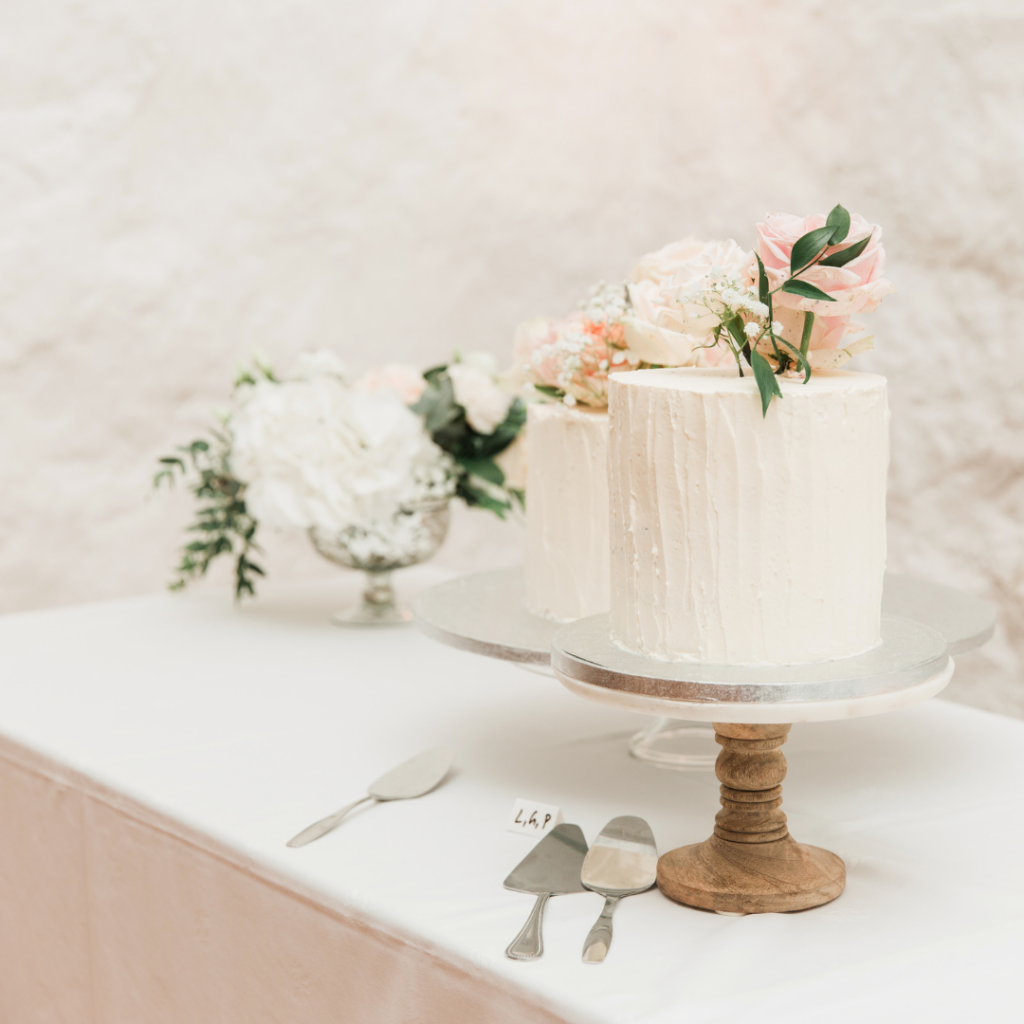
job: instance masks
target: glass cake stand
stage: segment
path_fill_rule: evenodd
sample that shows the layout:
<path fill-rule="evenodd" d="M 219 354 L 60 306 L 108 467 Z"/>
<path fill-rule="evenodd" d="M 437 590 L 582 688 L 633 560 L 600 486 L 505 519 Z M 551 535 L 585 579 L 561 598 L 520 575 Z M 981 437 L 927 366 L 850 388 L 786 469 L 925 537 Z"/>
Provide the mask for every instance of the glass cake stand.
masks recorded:
<path fill-rule="evenodd" d="M 525 669 L 553 677 L 550 666 L 552 641 L 563 625 L 525 611 L 525 591 L 521 566 L 464 576 L 435 586 L 421 596 L 414 606 L 415 623 L 430 638 L 464 650 L 516 663 Z M 924 623 L 944 635 L 950 655 L 963 653 L 990 639 L 994 626 L 994 611 L 990 604 L 944 586 L 889 573 L 885 575 L 882 611 Z M 712 771 L 720 749 L 710 722 L 687 721 L 647 704 L 631 709 L 655 715 L 652 724 L 634 735 L 628 743 L 632 756 L 659 767 L 689 771 Z"/>

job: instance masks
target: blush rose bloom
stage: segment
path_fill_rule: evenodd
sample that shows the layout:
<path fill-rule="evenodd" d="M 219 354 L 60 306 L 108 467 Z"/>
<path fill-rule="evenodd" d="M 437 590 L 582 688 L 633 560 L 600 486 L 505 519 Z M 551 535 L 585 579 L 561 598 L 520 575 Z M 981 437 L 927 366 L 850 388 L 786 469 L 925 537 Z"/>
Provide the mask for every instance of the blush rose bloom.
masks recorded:
<path fill-rule="evenodd" d="M 840 245 L 829 248 L 830 253 L 870 236 L 871 240 L 859 256 L 843 267 L 815 267 L 800 274 L 800 278 L 826 292 L 837 301 L 831 302 L 810 299 L 778 291 L 772 298 L 777 314 L 786 309 L 802 312 L 808 311 L 833 322 L 823 326 L 816 345 L 813 337 L 811 347 L 835 347 L 841 335 L 836 333 L 845 317 L 847 324 L 851 315 L 874 311 L 886 295 L 894 293 L 896 289 L 884 278 L 885 254 L 881 243 L 882 229 L 854 213 L 847 239 Z M 764 264 L 772 288 L 777 287 L 788 275 L 793 244 L 805 233 L 825 225 L 827 217 L 819 214 L 801 218 L 786 213 L 770 213 L 758 226 L 758 254 Z M 789 317 L 789 323 L 798 318 Z"/>
<path fill-rule="evenodd" d="M 426 388 L 426 382 L 419 370 L 412 366 L 403 364 L 388 364 L 381 367 L 371 369 L 354 385 L 357 389 L 370 393 L 388 389 L 396 394 L 409 407 L 417 402 Z"/>
<path fill-rule="evenodd" d="M 645 361 L 665 365 L 717 365 L 729 352 L 723 347 L 706 348 L 709 337 L 721 323 L 719 316 L 702 304 L 680 300 L 679 295 L 699 288 L 708 281 L 712 270 L 727 275 L 735 274 L 746 287 L 754 282 L 755 262 L 753 253 L 740 247 L 732 240 L 704 242 L 689 237 L 643 257 L 630 274 L 628 288 L 634 315 L 625 320 L 627 342 Z"/>

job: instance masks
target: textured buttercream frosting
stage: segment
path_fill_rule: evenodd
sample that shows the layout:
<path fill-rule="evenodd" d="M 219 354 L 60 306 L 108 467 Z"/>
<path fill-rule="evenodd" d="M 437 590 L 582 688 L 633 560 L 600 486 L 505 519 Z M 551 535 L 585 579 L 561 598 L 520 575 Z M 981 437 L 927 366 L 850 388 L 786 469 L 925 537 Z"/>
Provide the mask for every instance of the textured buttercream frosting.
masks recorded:
<path fill-rule="evenodd" d="M 764 419 L 756 383 L 749 372 L 741 379 L 735 369 L 660 369 L 613 375 L 610 379 L 609 489 L 611 516 L 611 625 L 613 638 L 624 648 L 661 659 L 759 665 L 807 663 L 857 655 L 880 643 L 881 596 L 886 553 L 885 500 L 889 452 L 886 380 L 878 375 L 840 371 L 817 371 L 809 381 L 780 379 L 782 399 L 774 399 Z"/>
<path fill-rule="evenodd" d="M 528 410 L 525 586 L 527 607 L 532 613 L 559 621 L 569 621 L 609 610 L 609 556 L 607 458 L 609 414 L 559 404 L 532 404 Z"/>

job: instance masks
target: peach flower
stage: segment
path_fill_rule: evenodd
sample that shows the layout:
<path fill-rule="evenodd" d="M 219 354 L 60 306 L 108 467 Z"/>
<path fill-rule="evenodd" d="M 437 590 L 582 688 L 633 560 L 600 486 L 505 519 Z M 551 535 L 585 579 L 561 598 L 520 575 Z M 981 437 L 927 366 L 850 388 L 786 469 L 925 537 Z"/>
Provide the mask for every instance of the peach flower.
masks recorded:
<path fill-rule="evenodd" d="M 422 395 L 426 387 L 426 382 L 419 370 L 412 366 L 403 364 L 388 364 L 381 367 L 371 369 L 354 385 L 357 389 L 369 393 L 387 390 L 394 391 L 406 406 L 415 404 Z"/>
<path fill-rule="evenodd" d="M 509 375 L 510 380 L 557 388 L 565 392 L 567 404 L 579 403 L 594 407 L 607 406 L 607 377 L 609 372 L 632 369 L 639 363 L 638 357 L 625 349 L 625 331 L 621 323 L 593 320 L 583 311 L 562 319 L 538 318 L 520 324 L 516 331 L 513 349 L 513 368 Z"/>

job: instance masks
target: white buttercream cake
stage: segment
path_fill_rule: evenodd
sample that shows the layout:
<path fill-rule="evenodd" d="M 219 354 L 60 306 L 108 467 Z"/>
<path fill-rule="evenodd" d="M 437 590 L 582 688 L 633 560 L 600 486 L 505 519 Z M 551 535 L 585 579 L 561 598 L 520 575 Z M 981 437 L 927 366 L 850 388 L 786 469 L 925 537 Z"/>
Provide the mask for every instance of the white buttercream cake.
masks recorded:
<path fill-rule="evenodd" d="M 525 582 L 527 610 L 555 621 L 570 621 L 609 610 L 609 557 L 607 455 L 609 418 L 606 412 L 552 403 L 530 405 L 528 412 Z"/>
<path fill-rule="evenodd" d="M 611 516 L 611 625 L 613 638 L 624 648 L 661 659 L 749 665 L 802 664 L 857 655 L 879 645 L 882 586 L 886 554 L 885 501 L 889 451 L 886 379 L 878 375 L 843 371 L 816 371 L 810 380 L 779 378 L 783 398 L 773 400 L 764 419 L 755 379 L 749 370 L 742 379 L 731 369 L 649 369 L 610 377 L 609 489 Z"/>

